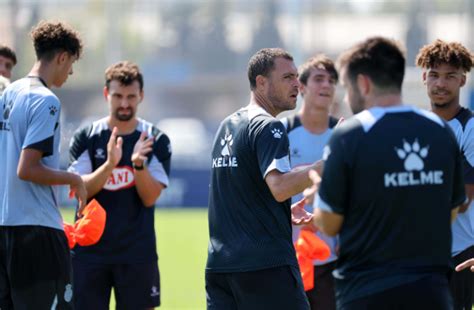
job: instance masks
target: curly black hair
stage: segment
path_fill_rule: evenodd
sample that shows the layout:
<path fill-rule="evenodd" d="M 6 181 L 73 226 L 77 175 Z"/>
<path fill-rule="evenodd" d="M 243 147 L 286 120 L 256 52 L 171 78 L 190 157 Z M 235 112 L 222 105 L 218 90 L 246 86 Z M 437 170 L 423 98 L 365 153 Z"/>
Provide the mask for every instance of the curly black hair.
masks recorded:
<path fill-rule="evenodd" d="M 135 81 L 139 81 L 140 90 L 143 90 L 144 83 L 142 74 L 139 68 L 135 63 L 128 61 L 121 61 L 110 66 L 106 69 L 105 74 L 105 86 L 109 89 L 111 81 L 116 80 L 120 82 L 121 84 L 126 86 L 130 85 Z"/>
<path fill-rule="evenodd" d="M 441 64 L 447 64 L 459 69 L 460 67 L 465 73 L 469 72 L 474 65 L 474 54 L 470 53 L 468 49 L 458 42 L 448 42 L 438 39 L 430 44 L 423 46 L 420 50 L 416 58 L 416 65 L 424 69 L 427 69 L 435 67 Z"/>
<path fill-rule="evenodd" d="M 72 55 L 79 57 L 81 56 L 83 45 L 79 33 L 70 26 L 63 22 L 58 21 L 54 22 L 50 21 L 40 21 L 38 25 L 33 28 L 30 34 L 33 41 L 37 59 L 51 60 L 56 54 L 56 53 L 65 51 Z"/>

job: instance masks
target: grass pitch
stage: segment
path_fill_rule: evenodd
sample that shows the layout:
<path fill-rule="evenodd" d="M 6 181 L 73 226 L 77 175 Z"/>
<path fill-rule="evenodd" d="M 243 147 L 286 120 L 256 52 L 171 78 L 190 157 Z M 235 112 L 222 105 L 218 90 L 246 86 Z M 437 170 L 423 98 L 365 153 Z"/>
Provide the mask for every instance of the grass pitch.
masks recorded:
<path fill-rule="evenodd" d="M 160 209 L 155 212 L 155 223 L 161 280 L 161 305 L 160 309 L 166 310 L 183 309 L 205 309 L 204 269 L 207 256 L 208 231 L 207 220 L 207 209 Z M 65 221 L 73 223 L 74 209 L 61 209 Z M 110 309 L 115 309 L 115 301 L 112 294 Z"/>

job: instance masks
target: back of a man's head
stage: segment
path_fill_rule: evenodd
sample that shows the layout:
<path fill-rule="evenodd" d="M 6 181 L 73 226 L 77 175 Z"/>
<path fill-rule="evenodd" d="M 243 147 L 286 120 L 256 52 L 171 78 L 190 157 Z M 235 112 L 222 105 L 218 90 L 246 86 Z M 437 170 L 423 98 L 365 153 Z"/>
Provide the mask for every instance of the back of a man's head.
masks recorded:
<path fill-rule="evenodd" d="M 416 65 L 424 69 L 430 69 L 438 66 L 442 64 L 446 64 L 458 69 L 462 69 L 464 73 L 469 72 L 474 65 L 474 55 L 468 49 L 458 42 L 447 42 L 438 39 L 430 44 L 428 44 L 421 48 L 416 58 Z"/>
<path fill-rule="evenodd" d="M 81 56 L 83 45 L 79 33 L 68 25 L 62 22 L 41 21 L 38 25 L 33 28 L 30 34 L 33 41 L 34 46 L 37 59 L 40 60 L 48 61 L 52 60 L 57 53 L 62 52 L 66 52 L 71 55 L 79 57 Z"/>
<path fill-rule="evenodd" d="M 338 61 L 339 66 L 347 75 L 351 83 L 355 83 L 358 75 L 360 74 L 368 76 L 377 88 L 379 93 L 400 93 L 403 81 L 405 70 L 405 58 L 404 53 L 399 45 L 393 40 L 381 37 L 372 37 L 356 45 L 342 54 Z"/>
<path fill-rule="evenodd" d="M 248 76 L 251 90 L 254 90 L 256 87 L 256 77 L 259 75 L 268 76 L 274 67 L 275 59 L 280 57 L 288 60 L 293 61 L 293 57 L 286 51 L 280 48 L 265 48 L 260 50 L 251 57 L 248 64 Z"/>
<path fill-rule="evenodd" d="M 127 86 L 131 85 L 134 81 L 138 82 L 140 87 L 140 91 L 143 90 L 144 84 L 143 76 L 137 64 L 129 61 L 121 61 L 108 67 L 105 72 L 105 86 L 109 89 L 111 81 L 116 80 L 122 85 Z"/>

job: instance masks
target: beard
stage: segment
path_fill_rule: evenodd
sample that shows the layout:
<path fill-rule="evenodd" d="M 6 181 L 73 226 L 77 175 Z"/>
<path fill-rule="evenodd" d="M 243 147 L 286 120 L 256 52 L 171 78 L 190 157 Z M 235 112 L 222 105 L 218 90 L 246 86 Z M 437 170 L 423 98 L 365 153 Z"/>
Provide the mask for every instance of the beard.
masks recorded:
<path fill-rule="evenodd" d="M 285 98 L 278 92 L 276 90 L 273 86 L 274 85 L 270 85 L 269 90 L 267 94 L 267 97 L 274 107 L 282 111 L 292 110 L 295 109 L 296 105 L 296 97 L 294 100 L 290 98 Z"/>
<path fill-rule="evenodd" d="M 119 109 L 115 111 L 114 115 L 117 120 L 122 121 L 128 121 L 132 119 L 135 115 L 134 111 L 130 108 L 126 108 L 128 109 Z M 131 113 L 125 114 L 121 114 L 119 113 L 123 111 L 128 111 Z"/>

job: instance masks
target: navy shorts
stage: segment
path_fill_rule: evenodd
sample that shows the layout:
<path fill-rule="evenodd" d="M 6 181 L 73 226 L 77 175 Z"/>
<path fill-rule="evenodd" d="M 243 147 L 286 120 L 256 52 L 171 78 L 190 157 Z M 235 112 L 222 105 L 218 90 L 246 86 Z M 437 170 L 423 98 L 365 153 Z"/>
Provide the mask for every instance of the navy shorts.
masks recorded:
<path fill-rule="evenodd" d="M 238 309 L 255 310 L 267 309 L 280 310 L 309 310 L 310 308 L 308 301 L 305 294 L 303 285 L 298 267 L 290 266 L 282 266 L 268 269 L 246 272 L 222 273 L 216 273 L 206 272 L 206 283 L 207 309 L 226 310 Z"/>
<path fill-rule="evenodd" d="M 73 309 L 73 302 L 72 273 L 70 252 L 64 231 L 47 227 L 27 225 L 23 226 L 0 226 L 0 310 L 19 309 Z"/>
<path fill-rule="evenodd" d="M 449 289 L 447 276 L 439 274 L 433 274 L 411 283 L 399 286 L 349 302 L 343 305 L 338 305 L 337 309 L 342 310 L 407 310 L 418 309 L 441 310 L 453 310 L 452 299 Z"/>
<path fill-rule="evenodd" d="M 106 264 L 83 262 L 73 257 L 75 309 L 92 309 L 96 310 L 109 309 L 110 297 L 112 286 L 114 291 L 117 309 L 126 309 L 137 310 L 156 307 L 160 306 L 160 279 L 158 265 L 156 261 L 151 263 L 137 264 Z"/>

